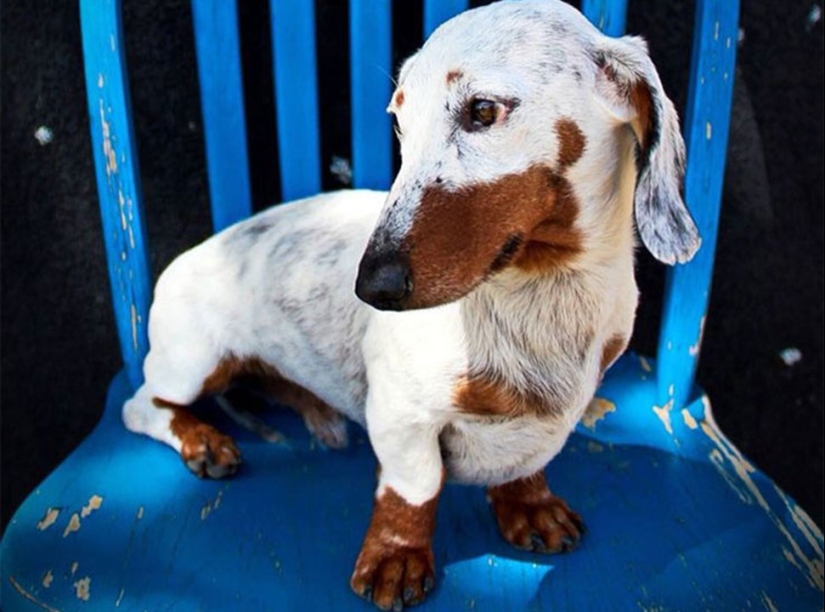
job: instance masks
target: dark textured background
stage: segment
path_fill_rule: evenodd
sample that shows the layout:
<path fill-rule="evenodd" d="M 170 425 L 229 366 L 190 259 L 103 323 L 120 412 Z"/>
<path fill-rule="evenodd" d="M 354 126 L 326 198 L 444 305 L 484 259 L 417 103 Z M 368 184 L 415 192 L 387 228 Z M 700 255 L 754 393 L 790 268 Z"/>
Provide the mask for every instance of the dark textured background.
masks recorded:
<path fill-rule="evenodd" d="M 823 26 L 809 19 L 811 0 L 744 0 L 731 147 L 717 262 L 699 378 L 712 399 L 717 420 L 731 439 L 823 525 Z M 2 387 L 2 526 L 29 491 L 92 429 L 102 408 L 108 383 L 119 367 L 94 184 L 76 2 L 54 0 L 5 0 L 2 4 L 2 193 Z M 127 47 L 154 273 L 176 254 L 209 235 L 208 206 L 191 19 L 186 1 L 124 0 Z M 241 0 L 241 21 L 255 205 L 257 209 L 278 198 L 274 156 L 268 18 L 265 0 Z M 685 96 L 692 3 L 634 0 L 629 18 L 628 31 L 646 35 L 668 91 L 681 109 Z M 348 156 L 348 88 L 342 80 L 346 58 L 346 13 L 342 3 L 317 1 L 318 19 L 327 34 L 320 46 L 324 166 L 328 166 L 332 155 Z M 633 347 L 647 353 L 653 351 L 662 269 L 643 256 L 639 266 L 644 296 Z M 398 60 L 418 46 L 421 29 L 418 2 L 396 2 L 395 34 Z M 800 348 L 803 361 L 789 368 L 778 355 L 787 346 Z M 54 142 L 42 147 L 33 136 L 41 124 L 53 130 Z M 327 171 L 324 188 L 340 186 Z"/>

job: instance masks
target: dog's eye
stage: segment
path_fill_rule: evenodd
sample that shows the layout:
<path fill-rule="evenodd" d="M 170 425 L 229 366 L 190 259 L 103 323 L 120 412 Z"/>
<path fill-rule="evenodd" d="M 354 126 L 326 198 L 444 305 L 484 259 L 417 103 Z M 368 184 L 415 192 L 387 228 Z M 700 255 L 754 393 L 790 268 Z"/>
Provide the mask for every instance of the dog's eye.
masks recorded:
<path fill-rule="evenodd" d="M 467 126 L 468 130 L 479 130 L 493 125 L 499 117 L 500 109 L 500 104 L 494 101 L 485 99 L 475 99 L 470 102 L 468 109 Z"/>

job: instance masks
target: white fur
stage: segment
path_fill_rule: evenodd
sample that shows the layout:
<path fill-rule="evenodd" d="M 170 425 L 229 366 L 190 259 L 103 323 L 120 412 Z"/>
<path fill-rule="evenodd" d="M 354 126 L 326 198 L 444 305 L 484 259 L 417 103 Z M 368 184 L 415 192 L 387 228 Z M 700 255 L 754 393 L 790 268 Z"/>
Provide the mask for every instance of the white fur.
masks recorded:
<path fill-rule="evenodd" d="M 172 445 L 162 413 L 150 403 L 153 396 L 182 405 L 195 400 L 207 375 L 228 355 L 259 358 L 366 428 L 382 468 L 378 492 L 389 486 L 413 505 L 437 496 L 444 468 L 460 481 L 497 484 L 535 473 L 557 454 L 588 404 L 599 381 L 602 346 L 609 338 L 630 338 L 638 295 L 633 274 L 634 147 L 633 112 L 618 120 L 598 90 L 599 69 L 592 60 L 595 51 L 623 48 L 632 58 L 643 52 L 637 42 L 606 41 L 578 12 L 560 1 L 502 2 L 464 14 L 442 26 L 400 72 L 399 86 L 406 94 L 402 106 L 390 105 L 400 120 L 403 164 L 390 192 L 343 191 L 276 207 L 226 230 L 178 258 L 158 281 L 149 327 L 151 350 L 145 365 L 146 383 L 123 410 L 127 425 Z M 506 267 L 459 300 L 436 308 L 405 312 L 380 312 L 357 300 L 353 291 L 359 261 L 376 226 L 393 240 L 402 240 L 412 225 L 423 190 L 438 178 L 450 189 L 492 181 L 541 163 L 553 169 L 560 150 L 554 123 L 562 117 L 576 122 L 587 140 L 583 156 L 564 172 L 581 207 L 576 226 L 584 236 L 584 252 L 563 269 L 548 274 L 532 274 Z M 453 402 L 457 381 L 469 372 L 491 372 L 514 389 L 553 398 L 561 413 L 488 418 L 459 412 Z M 497 126 L 473 135 L 455 129 L 455 112 L 472 96 L 519 99 L 519 106 Z M 464 76 L 456 86 L 448 87 L 444 75 L 458 69 Z"/>

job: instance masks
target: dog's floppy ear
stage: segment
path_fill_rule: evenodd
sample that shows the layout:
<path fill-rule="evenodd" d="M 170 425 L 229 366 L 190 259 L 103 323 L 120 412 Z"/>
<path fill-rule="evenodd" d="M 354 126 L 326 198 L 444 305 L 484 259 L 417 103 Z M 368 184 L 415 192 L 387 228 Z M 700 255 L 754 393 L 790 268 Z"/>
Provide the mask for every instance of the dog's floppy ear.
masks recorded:
<path fill-rule="evenodd" d="M 598 100 L 613 117 L 631 127 L 638 143 L 637 154 L 638 174 L 634 204 L 636 225 L 644 245 L 659 260 L 668 264 L 688 262 L 702 244 L 696 226 L 684 202 L 682 195 L 682 183 L 684 175 L 685 148 L 679 127 L 678 117 L 673 104 L 664 93 L 660 79 L 648 55 L 646 43 L 640 38 L 627 36 L 619 39 L 605 39 L 594 52 L 594 60 L 597 66 L 596 87 Z"/>

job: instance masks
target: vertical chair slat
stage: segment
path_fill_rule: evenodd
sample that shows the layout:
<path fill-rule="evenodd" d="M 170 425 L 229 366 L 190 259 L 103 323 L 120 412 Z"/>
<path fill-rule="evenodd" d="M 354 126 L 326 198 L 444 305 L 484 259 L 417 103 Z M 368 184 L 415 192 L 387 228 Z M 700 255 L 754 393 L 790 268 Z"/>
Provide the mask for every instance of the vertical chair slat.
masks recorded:
<path fill-rule="evenodd" d="M 585 16 L 604 33 L 610 36 L 617 37 L 624 34 L 626 25 L 627 4 L 627 0 L 582 0 L 581 9 Z"/>
<path fill-rule="evenodd" d="M 686 405 L 690 398 L 710 289 L 717 233 L 731 110 L 738 27 L 738 0 L 697 0 L 691 72 L 685 122 L 685 136 L 687 151 L 685 198 L 697 223 L 703 244 L 692 262 L 669 269 L 666 284 L 662 323 L 659 340 L 657 378 L 659 401 L 678 409 Z"/>
<path fill-rule="evenodd" d="M 131 108 L 123 39 L 120 0 L 81 0 L 80 6 L 85 76 L 94 161 L 109 275 L 121 352 L 130 383 L 136 388 L 142 383 L 142 361 L 148 350 L 147 323 L 151 291 L 151 284 L 146 247 L 145 230 L 137 153 L 131 118 Z"/>
<path fill-rule="evenodd" d="M 454 16 L 466 10 L 469 4 L 469 0 L 424 0 L 424 13 L 423 17 L 424 31 L 425 38 L 429 36 L 439 25 Z"/>
<path fill-rule="evenodd" d="M 270 10 L 273 45 L 275 93 L 282 194 L 283 200 L 290 200 L 314 194 L 321 190 L 319 124 L 314 2 L 310 0 L 270 0 Z"/>
<path fill-rule="evenodd" d="M 386 189 L 392 181 L 392 136 L 390 119 L 385 111 L 392 91 L 391 40 L 391 0 L 350 0 L 350 49 L 352 96 L 352 133 L 353 183 L 357 188 Z"/>
<path fill-rule="evenodd" d="M 198 66 L 213 225 L 216 232 L 250 215 L 252 210 L 244 110 L 239 35 L 236 3 L 232 0 L 191 0 Z"/>

